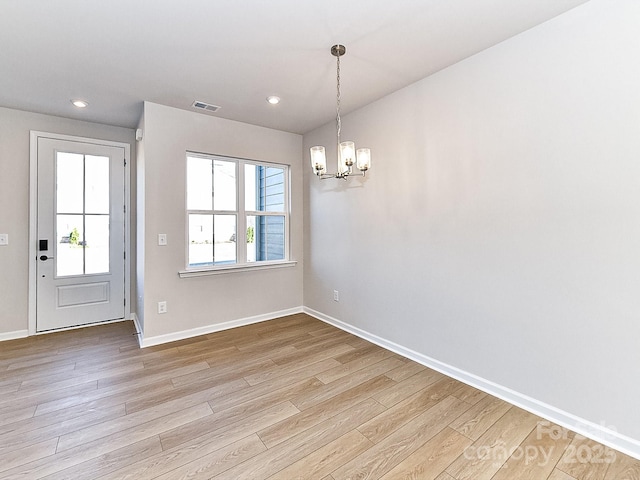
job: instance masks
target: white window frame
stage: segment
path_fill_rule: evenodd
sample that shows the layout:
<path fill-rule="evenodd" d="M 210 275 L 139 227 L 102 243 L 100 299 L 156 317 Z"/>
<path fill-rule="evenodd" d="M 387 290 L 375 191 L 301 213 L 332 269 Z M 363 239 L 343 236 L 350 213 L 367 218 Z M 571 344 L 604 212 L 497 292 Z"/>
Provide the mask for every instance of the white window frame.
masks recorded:
<path fill-rule="evenodd" d="M 290 180 L 291 170 L 289 165 L 285 164 L 240 158 L 216 154 L 209 154 L 187 151 L 185 157 L 185 269 L 179 272 L 181 278 L 236 272 L 287 267 L 296 265 L 297 262 L 290 259 Z M 187 209 L 188 181 L 188 157 L 203 158 L 213 160 L 218 159 L 235 163 L 236 173 L 236 212 L 229 211 L 203 210 L 191 210 Z M 230 264 L 199 266 L 189 266 L 189 217 L 190 213 L 203 213 L 207 214 L 226 213 L 236 213 L 236 263 Z M 284 169 L 284 211 L 280 212 L 256 211 L 245 211 L 245 165 L 254 165 Z M 247 227 L 247 217 L 252 215 L 259 216 L 284 216 L 284 260 L 266 260 L 247 262 L 247 248 L 245 238 Z"/>

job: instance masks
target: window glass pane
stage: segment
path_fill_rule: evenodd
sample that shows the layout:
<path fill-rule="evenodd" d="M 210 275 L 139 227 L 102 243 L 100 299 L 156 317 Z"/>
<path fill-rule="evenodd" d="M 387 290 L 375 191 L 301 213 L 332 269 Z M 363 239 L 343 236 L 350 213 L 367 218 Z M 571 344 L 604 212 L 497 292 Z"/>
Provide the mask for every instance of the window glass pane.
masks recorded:
<path fill-rule="evenodd" d="M 236 263 L 236 215 L 214 215 L 214 264 L 227 264 Z"/>
<path fill-rule="evenodd" d="M 193 214 L 189 214 L 189 266 L 200 266 L 213 265 L 213 215 Z"/>
<path fill-rule="evenodd" d="M 85 256 L 85 274 L 105 273 L 109 272 L 109 215 L 85 215 L 85 240 L 84 244 Z"/>
<path fill-rule="evenodd" d="M 234 211 L 236 208 L 236 163 L 214 159 L 214 179 L 213 183 L 214 193 L 213 197 L 214 201 L 214 210 L 227 210 Z"/>
<path fill-rule="evenodd" d="M 281 168 L 259 165 L 251 165 L 251 175 L 245 172 L 245 193 L 246 211 L 252 211 L 285 212 L 285 170 Z"/>
<path fill-rule="evenodd" d="M 258 211 L 257 204 L 258 192 L 256 187 L 257 183 L 257 179 L 258 169 L 256 165 L 248 164 L 245 167 L 245 211 Z"/>
<path fill-rule="evenodd" d="M 253 217 L 253 221 L 248 219 L 248 225 L 250 221 L 254 223 L 254 239 L 255 245 L 252 245 L 247 242 L 247 248 L 255 250 L 255 261 L 282 260 L 286 257 L 284 256 L 285 248 L 285 216 L 272 216 L 260 215 Z"/>
<path fill-rule="evenodd" d="M 191 210 L 212 210 L 212 184 L 213 180 L 212 173 L 212 160 L 198 157 L 187 157 L 187 208 Z"/>
<path fill-rule="evenodd" d="M 85 158 L 85 213 L 106 214 L 110 213 L 109 192 L 110 171 L 109 166 L 110 162 L 108 157 L 87 155 Z"/>
<path fill-rule="evenodd" d="M 271 212 L 285 212 L 284 169 L 272 167 L 260 167 L 264 169 L 264 177 L 265 175 L 264 185 L 261 185 L 261 192 L 264 196 L 264 210 Z M 264 195 L 262 192 L 264 188 Z"/>
<path fill-rule="evenodd" d="M 56 215 L 56 227 L 57 249 L 55 258 L 56 272 L 56 276 L 82 275 L 84 272 L 84 248 L 83 215 Z"/>
<path fill-rule="evenodd" d="M 247 216 L 246 249 L 247 247 L 247 262 L 255 262 L 257 258 L 257 244 L 255 235 L 256 231 L 256 216 Z"/>
<path fill-rule="evenodd" d="M 83 213 L 83 188 L 84 166 L 83 155 L 79 154 L 61 152 L 57 152 L 56 157 L 56 209 L 57 213 Z"/>

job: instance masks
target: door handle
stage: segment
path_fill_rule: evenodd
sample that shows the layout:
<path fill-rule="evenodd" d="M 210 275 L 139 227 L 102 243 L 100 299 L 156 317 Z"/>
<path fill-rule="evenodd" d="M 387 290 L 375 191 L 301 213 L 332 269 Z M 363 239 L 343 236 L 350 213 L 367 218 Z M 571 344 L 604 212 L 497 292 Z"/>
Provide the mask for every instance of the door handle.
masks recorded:
<path fill-rule="evenodd" d="M 44 255 L 42 255 L 38 258 L 42 261 L 45 261 L 49 259 L 53 259 L 55 257 Z"/>

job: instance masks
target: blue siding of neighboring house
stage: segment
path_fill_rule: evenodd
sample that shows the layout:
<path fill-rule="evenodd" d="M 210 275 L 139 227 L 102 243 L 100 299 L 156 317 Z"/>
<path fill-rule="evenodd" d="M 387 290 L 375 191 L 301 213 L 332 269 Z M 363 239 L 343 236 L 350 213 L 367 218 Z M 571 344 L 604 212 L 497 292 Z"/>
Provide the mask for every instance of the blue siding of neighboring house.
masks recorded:
<path fill-rule="evenodd" d="M 284 258 L 284 216 L 259 216 L 256 225 L 255 237 L 258 243 L 256 260 L 260 261 L 269 260 L 278 260 Z M 284 212 L 284 169 L 261 166 L 257 168 L 258 182 L 258 211 Z"/>

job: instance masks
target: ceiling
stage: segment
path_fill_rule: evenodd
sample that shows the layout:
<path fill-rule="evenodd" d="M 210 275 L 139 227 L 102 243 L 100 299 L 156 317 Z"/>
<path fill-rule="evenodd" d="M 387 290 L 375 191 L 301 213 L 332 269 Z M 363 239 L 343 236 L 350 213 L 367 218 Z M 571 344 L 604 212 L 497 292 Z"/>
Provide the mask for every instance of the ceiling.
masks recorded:
<path fill-rule="evenodd" d="M 215 113 L 201 113 L 302 134 L 331 121 L 335 114 L 335 60 L 329 48 L 338 42 L 347 46 L 347 53 L 341 60 L 342 112 L 356 109 L 577 6 L 588 0 L 184 0 L 0 0 L 0 106 L 132 128 L 138 124 L 144 100 L 189 110 L 196 99 L 223 107 Z M 86 109 L 78 109 L 69 102 L 77 97 L 90 102 Z M 265 100 L 269 94 L 282 97 L 281 104 L 272 107 Z"/>

